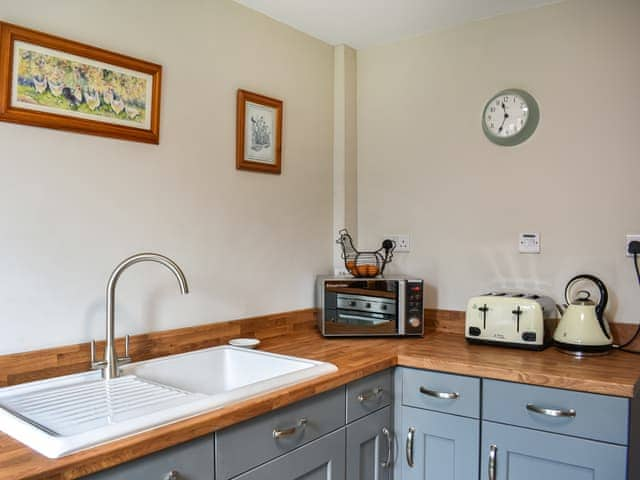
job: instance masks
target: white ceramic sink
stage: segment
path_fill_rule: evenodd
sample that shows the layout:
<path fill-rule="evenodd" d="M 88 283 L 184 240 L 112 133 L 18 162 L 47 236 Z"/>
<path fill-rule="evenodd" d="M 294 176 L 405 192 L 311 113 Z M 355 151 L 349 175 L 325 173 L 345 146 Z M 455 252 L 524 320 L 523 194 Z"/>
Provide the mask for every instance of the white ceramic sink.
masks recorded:
<path fill-rule="evenodd" d="M 0 389 L 0 429 L 30 447 L 50 458 L 57 458 L 93 446 L 221 407 L 225 405 L 337 370 L 333 364 L 227 346 L 221 346 L 127 365 L 121 368 L 122 376 L 109 381 L 102 380 L 99 372 L 89 372 L 19 385 Z"/>

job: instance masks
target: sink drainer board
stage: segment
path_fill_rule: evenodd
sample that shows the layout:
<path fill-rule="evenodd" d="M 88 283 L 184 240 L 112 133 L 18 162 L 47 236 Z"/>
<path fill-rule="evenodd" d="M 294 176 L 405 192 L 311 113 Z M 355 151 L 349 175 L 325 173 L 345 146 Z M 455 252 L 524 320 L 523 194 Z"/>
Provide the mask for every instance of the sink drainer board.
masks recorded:
<path fill-rule="evenodd" d="M 174 421 L 215 407 L 206 395 L 188 392 L 131 375 L 122 376 L 108 381 L 101 379 L 99 372 L 90 372 L 36 382 L 0 389 L 0 426 L 3 431 L 50 458 L 58 458 L 64 455 Z"/>
<path fill-rule="evenodd" d="M 67 436 L 87 432 L 107 425 L 125 421 L 143 414 L 147 414 L 193 401 L 198 395 L 186 392 L 170 387 L 153 383 L 131 375 L 113 379 L 109 381 L 99 380 L 57 387 L 34 393 L 17 394 L 0 400 L 1 407 L 53 436 Z"/>

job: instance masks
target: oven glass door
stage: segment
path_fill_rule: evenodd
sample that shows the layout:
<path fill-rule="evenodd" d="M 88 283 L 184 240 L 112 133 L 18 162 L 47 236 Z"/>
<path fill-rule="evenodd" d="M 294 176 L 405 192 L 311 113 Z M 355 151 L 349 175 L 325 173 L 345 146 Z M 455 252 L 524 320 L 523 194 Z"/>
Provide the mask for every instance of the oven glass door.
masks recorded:
<path fill-rule="evenodd" d="M 397 282 L 381 280 L 359 280 L 347 282 L 327 282 L 325 289 L 325 318 L 324 331 L 325 335 L 396 335 L 398 331 L 398 301 Z"/>

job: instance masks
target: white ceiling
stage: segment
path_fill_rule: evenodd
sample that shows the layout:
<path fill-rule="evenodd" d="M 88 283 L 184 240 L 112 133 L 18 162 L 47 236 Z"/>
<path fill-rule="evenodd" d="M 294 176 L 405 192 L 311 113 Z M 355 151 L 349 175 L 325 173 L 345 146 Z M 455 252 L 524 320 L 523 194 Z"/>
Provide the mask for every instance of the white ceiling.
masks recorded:
<path fill-rule="evenodd" d="M 239 3 L 333 45 L 346 44 L 358 49 L 383 44 L 433 31 L 447 28 L 475 20 L 533 8 L 543 5 L 557 2 L 562 0 L 234 0 Z"/>

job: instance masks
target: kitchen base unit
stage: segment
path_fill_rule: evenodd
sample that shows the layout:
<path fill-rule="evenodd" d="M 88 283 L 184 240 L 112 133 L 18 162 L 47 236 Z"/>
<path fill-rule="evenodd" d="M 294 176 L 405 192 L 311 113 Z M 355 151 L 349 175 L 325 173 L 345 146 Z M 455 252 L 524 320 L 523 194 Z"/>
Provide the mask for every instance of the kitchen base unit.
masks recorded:
<path fill-rule="evenodd" d="M 537 480 L 541 479 L 558 480 L 626 480 L 626 448 L 622 446 L 523 428 L 499 424 L 485 421 L 482 425 L 482 460 L 481 477 L 490 480 Z"/>
<path fill-rule="evenodd" d="M 393 445 L 392 414 L 391 407 L 387 407 L 360 419 L 347 426 L 347 458 L 346 471 L 348 480 L 391 480 L 393 457 Z"/>

